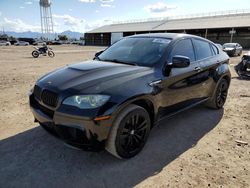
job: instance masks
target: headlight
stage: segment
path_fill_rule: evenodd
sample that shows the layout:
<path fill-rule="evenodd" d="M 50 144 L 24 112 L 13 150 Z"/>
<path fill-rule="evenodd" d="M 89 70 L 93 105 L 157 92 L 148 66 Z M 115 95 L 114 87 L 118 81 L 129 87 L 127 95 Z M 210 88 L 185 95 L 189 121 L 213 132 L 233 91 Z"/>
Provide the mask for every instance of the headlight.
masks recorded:
<path fill-rule="evenodd" d="M 69 97 L 64 100 L 63 103 L 63 104 L 77 107 L 81 109 L 92 109 L 97 108 L 103 105 L 109 100 L 110 96 L 104 95 L 77 95 L 75 96 Z"/>

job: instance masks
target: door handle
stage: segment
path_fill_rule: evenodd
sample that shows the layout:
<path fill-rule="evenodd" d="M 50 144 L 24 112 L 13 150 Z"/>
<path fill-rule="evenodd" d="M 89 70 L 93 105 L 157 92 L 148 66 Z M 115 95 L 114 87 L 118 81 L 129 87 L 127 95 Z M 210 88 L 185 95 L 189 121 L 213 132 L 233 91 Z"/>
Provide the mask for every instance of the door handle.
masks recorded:
<path fill-rule="evenodd" d="M 202 70 L 201 67 L 196 67 L 195 66 L 194 71 L 200 72 Z"/>
<path fill-rule="evenodd" d="M 151 85 L 152 87 L 162 83 L 162 80 L 155 80 L 157 81 L 153 81 L 149 83 L 150 87 Z"/>

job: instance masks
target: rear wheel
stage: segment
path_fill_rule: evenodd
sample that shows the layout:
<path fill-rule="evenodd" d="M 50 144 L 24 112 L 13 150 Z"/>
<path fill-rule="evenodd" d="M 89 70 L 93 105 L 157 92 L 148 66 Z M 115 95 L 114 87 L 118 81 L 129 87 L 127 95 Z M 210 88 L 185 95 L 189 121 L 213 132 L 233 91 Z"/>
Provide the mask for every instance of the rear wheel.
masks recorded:
<path fill-rule="evenodd" d="M 215 95 L 213 96 L 211 100 L 207 102 L 207 106 L 215 109 L 219 109 L 223 108 L 224 105 L 226 101 L 228 93 L 229 84 L 227 80 L 223 78 L 218 85 L 216 89 Z"/>
<path fill-rule="evenodd" d="M 39 56 L 39 52 L 35 50 L 35 51 L 32 52 L 32 56 L 35 58 L 38 58 Z"/>
<path fill-rule="evenodd" d="M 145 109 L 139 106 L 135 105 L 130 105 L 120 112 L 115 121 L 112 128 L 108 139 L 106 143 L 106 150 L 116 157 L 121 158 L 129 158 L 133 157 L 139 153 L 143 148 L 147 140 L 150 130 L 151 121 L 148 113 Z"/>

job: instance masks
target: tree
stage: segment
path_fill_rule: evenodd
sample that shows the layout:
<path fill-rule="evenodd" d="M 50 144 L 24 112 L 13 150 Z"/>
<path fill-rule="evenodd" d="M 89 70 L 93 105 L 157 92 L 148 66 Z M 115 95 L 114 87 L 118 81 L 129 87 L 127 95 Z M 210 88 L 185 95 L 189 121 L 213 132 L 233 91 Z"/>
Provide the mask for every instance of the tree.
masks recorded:
<path fill-rule="evenodd" d="M 15 37 L 11 36 L 9 37 L 9 41 L 17 41 L 17 39 Z"/>
<path fill-rule="evenodd" d="M 0 34 L 0 40 L 8 40 L 8 35 L 6 34 Z"/>
<path fill-rule="evenodd" d="M 58 35 L 59 40 L 66 41 L 68 40 L 68 37 L 65 35 Z"/>

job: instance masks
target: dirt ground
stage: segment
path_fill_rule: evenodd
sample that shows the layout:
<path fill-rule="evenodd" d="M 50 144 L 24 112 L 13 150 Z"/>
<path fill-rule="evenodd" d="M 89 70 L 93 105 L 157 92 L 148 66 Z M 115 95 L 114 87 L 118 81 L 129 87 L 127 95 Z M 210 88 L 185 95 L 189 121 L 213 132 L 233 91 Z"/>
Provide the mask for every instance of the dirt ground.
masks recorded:
<path fill-rule="evenodd" d="M 237 188 L 250 186 L 250 81 L 238 79 L 233 69 L 233 65 L 240 61 L 240 57 L 231 58 L 232 81 L 227 102 L 223 110 L 216 111 L 200 106 L 182 113 L 170 119 L 165 120 L 152 130 L 148 141 L 143 151 L 133 159 L 127 160 L 119 160 L 104 151 L 97 153 L 87 152 L 68 148 L 60 141 L 54 138 L 33 122 L 33 117 L 29 109 L 27 94 L 39 77 L 53 69 L 92 58 L 96 52 L 103 48 L 93 47 L 67 46 L 57 46 L 53 47 L 56 54 L 55 58 L 42 57 L 37 59 L 31 57 L 32 47 L 11 47 L 0 47 L 0 188 L 12 187 L 107 187 L 228 187 Z M 237 145 L 236 140 L 248 141 L 248 145 Z"/>

